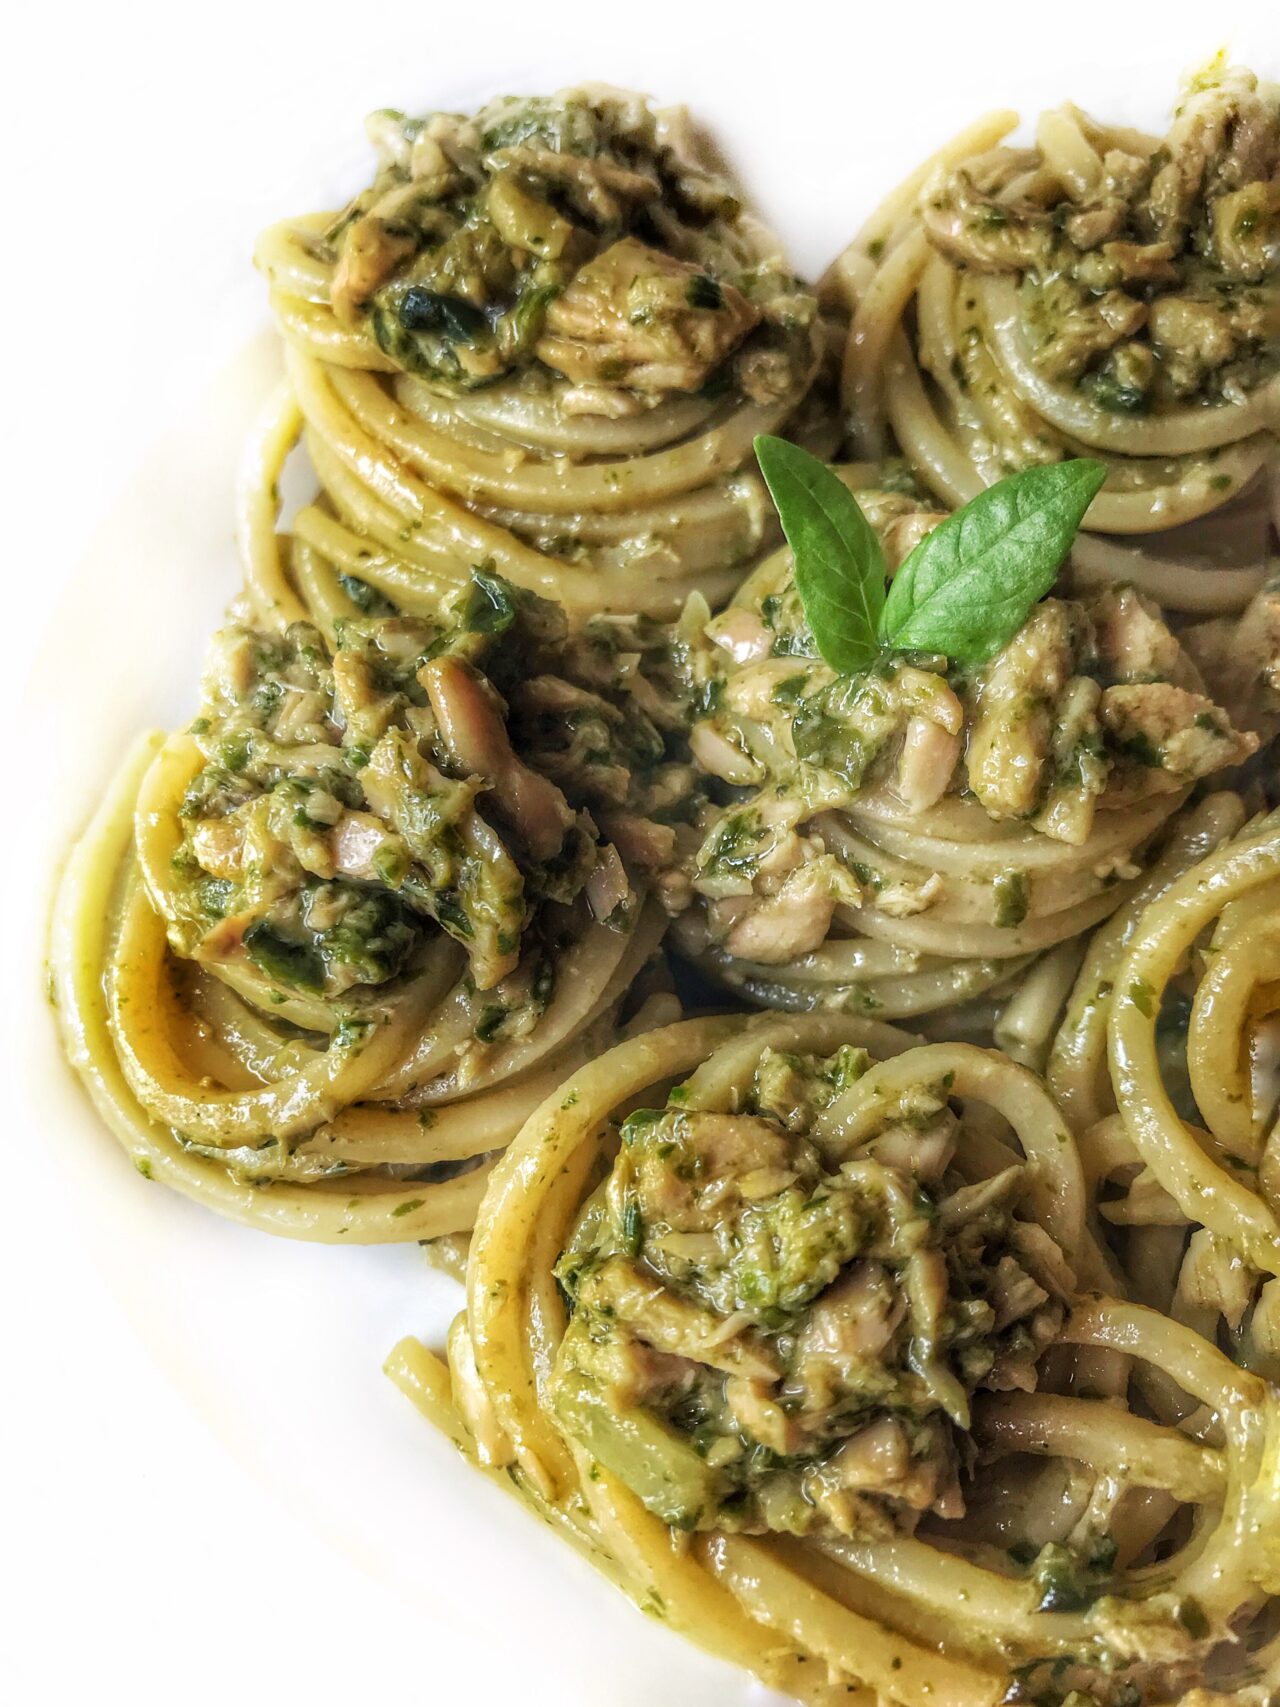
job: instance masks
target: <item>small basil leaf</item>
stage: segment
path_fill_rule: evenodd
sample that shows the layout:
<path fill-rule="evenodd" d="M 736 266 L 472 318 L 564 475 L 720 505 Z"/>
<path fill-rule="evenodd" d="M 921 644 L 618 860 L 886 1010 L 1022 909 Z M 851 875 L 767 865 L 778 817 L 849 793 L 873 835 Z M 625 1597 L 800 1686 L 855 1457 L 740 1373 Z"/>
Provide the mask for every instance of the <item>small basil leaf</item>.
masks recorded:
<path fill-rule="evenodd" d="M 762 435 L 755 438 L 755 451 L 794 557 L 796 586 L 820 654 L 833 669 L 848 674 L 868 668 L 880 650 L 876 631 L 884 604 L 887 568 L 880 542 L 848 488 L 817 458 L 782 439 Z"/>
<path fill-rule="evenodd" d="M 961 663 L 982 663 L 1007 643 L 1022 625 L 1034 604 L 1050 589 L 1091 501 L 1105 480 L 1106 468 L 1093 459 L 1077 459 L 1025 469 L 989 487 L 923 538 L 909 555 L 892 582 L 881 618 L 880 636 L 885 644 L 900 649 L 942 653 Z"/>

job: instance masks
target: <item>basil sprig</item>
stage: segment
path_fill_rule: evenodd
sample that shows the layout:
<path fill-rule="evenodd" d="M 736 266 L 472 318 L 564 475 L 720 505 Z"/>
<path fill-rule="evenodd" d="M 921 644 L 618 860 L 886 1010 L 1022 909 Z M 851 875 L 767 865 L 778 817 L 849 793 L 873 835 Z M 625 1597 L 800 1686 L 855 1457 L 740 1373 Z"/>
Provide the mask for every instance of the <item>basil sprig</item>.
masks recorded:
<path fill-rule="evenodd" d="M 909 554 L 886 592 L 887 565 L 879 541 L 851 493 L 831 470 L 799 447 L 763 434 L 755 440 L 756 453 L 794 557 L 796 586 L 822 659 L 843 675 L 865 670 L 886 650 L 937 652 L 963 664 L 983 663 L 1009 641 L 1053 583 L 1089 505 L 1105 479 L 1105 467 L 1092 458 L 1031 467 L 995 483 L 926 535 Z"/>

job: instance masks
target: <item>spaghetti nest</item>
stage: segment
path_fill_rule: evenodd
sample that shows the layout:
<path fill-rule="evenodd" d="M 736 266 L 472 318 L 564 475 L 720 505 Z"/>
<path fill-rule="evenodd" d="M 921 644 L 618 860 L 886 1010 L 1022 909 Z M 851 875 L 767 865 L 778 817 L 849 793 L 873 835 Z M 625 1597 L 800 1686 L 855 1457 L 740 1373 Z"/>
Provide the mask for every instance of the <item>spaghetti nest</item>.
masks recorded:
<path fill-rule="evenodd" d="M 1122 1703 L 1223 1702 L 1244 1673 L 1243 1701 L 1266 1701 L 1276 1667 L 1265 1601 L 1280 1585 L 1274 1542 L 1278 1405 L 1275 1391 L 1186 1323 L 1106 1292 L 1108 1258 L 1092 1238 L 1086 1172 L 1065 1121 L 1039 1079 L 994 1050 L 918 1042 L 872 1020 L 810 1015 L 688 1021 L 633 1039 L 577 1073 L 531 1118 L 496 1170 L 471 1243 L 466 1310 L 452 1329 L 447 1366 L 410 1340 L 393 1352 L 389 1373 L 477 1461 L 505 1478 L 647 1609 L 805 1702 Z"/>
<path fill-rule="evenodd" d="M 612 1039 L 623 1000 L 638 1007 L 663 916 L 644 896 L 673 834 L 650 817 L 683 795 L 688 768 L 667 758 L 667 733 L 644 712 L 643 640 L 624 653 L 625 625 L 603 621 L 568 642 L 561 612 L 486 575 L 476 575 L 433 624 L 383 611 L 336 621 L 332 640 L 308 622 L 269 632 L 236 622 L 214 640 L 201 713 L 186 732 L 143 742 L 70 860 L 57 907 L 52 958 L 60 1014 L 72 1059 L 139 1168 L 240 1219 L 299 1236 L 356 1241 L 418 1239 L 468 1228 L 496 1153 L 553 1086 Z"/>
<path fill-rule="evenodd" d="M 1243 825 L 1246 810 L 1235 794 L 1213 794 L 1187 820 L 1146 885 L 1091 943 L 1049 1062 L 1050 1083 L 1081 1138 L 1085 1162 L 1114 1251 L 1116 1269 L 1136 1296 L 1230 1346 L 1235 1360 L 1275 1378 L 1280 1369 L 1280 1147 L 1276 1118 L 1274 1059 L 1280 1012 L 1280 829 L 1275 816 Z"/>
<path fill-rule="evenodd" d="M 486 559 L 514 585 L 555 598 L 576 618 L 608 610 L 673 615 L 693 588 L 721 600 L 769 540 L 768 506 L 750 454 L 756 433 L 817 426 L 821 409 L 802 410 L 818 369 L 821 337 L 815 298 L 787 270 L 774 240 L 749 214 L 682 111 L 654 112 L 639 96 L 588 88 L 549 98 L 502 98 L 471 117 L 439 113 L 418 120 L 383 111 L 368 122 L 379 160 L 374 182 L 342 212 L 290 221 L 264 234 L 257 255 L 287 347 L 288 389 L 267 423 L 245 496 L 260 619 L 288 606 L 266 521 L 275 474 L 301 426 L 323 495 L 298 518 L 297 535 L 324 564 L 370 577 L 404 607 L 422 609 Z"/>
<path fill-rule="evenodd" d="M 1081 937 L 1132 893 L 1161 835 L 1199 780 L 1248 757 L 1259 745 L 1214 700 L 1157 606 L 1130 588 L 1044 601 L 989 663 L 964 669 L 924 655 L 895 657 L 856 675 L 839 676 L 818 657 L 785 549 L 763 564 L 730 607 L 691 640 L 692 752 L 719 800 L 703 814 L 701 844 L 685 865 L 687 906 L 675 939 L 711 976 L 760 1005 L 796 1009 L 831 1006 L 895 1017 L 929 1012 L 1008 987 L 1035 956 Z M 894 566 L 942 518 L 905 492 L 861 490 L 860 500 Z M 886 477 L 864 467 L 846 471 L 853 482 Z"/>
<path fill-rule="evenodd" d="M 891 435 L 933 493 L 955 506 L 1016 468 L 1077 455 L 1100 457 L 1108 480 L 1088 512 L 1090 528 L 1129 537 L 1174 529 L 1226 506 L 1275 458 L 1280 412 L 1280 217 L 1275 188 L 1280 159 L 1280 93 L 1245 72 L 1216 65 L 1187 87 L 1165 140 L 1097 123 L 1072 106 L 1042 115 L 1031 148 L 998 145 L 1017 120 L 1003 113 L 977 124 L 914 175 L 873 217 L 832 271 L 832 288 L 855 305 L 844 370 L 844 395 L 857 454 L 883 456 Z M 1257 571 L 1223 566 L 1222 537 L 1203 538 L 1193 529 L 1140 549 L 1084 534 L 1075 548 L 1077 567 L 1088 576 L 1136 579 L 1168 605 L 1198 611 L 1239 610 L 1257 588 Z"/>

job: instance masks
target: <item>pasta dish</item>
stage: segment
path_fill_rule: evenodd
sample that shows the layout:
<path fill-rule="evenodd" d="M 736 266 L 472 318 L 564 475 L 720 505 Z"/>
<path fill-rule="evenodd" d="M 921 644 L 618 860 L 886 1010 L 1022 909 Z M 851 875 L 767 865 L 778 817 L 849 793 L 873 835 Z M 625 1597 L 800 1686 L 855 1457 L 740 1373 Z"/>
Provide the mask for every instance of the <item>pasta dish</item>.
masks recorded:
<path fill-rule="evenodd" d="M 1164 138 L 1059 108 L 1014 142 L 1015 114 L 982 118 L 891 194 L 817 283 L 801 280 L 689 115 L 603 85 L 492 101 L 475 113 L 373 114 L 371 179 L 344 208 L 286 218 L 257 247 L 286 368 L 246 451 L 236 524 L 244 572 L 183 729 L 141 735 L 68 858 L 51 924 L 51 988 L 67 1056 L 139 1173 L 261 1230 L 348 1245 L 412 1242 L 465 1289 L 446 1347 L 402 1340 L 387 1373 L 477 1469 L 512 1489 L 649 1613 L 811 1707 L 1270 1707 L 1280 1696 L 1280 396 L 1280 89 L 1219 60 L 1187 80 Z M 296 515 L 281 507 L 285 467 L 311 481 Z"/>

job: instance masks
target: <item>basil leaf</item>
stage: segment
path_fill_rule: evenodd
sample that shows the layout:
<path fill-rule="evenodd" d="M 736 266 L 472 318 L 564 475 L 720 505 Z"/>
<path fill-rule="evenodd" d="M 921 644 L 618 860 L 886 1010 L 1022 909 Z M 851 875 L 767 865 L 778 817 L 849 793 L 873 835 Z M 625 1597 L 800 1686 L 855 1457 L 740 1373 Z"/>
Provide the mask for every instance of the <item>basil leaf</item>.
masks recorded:
<path fill-rule="evenodd" d="M 850 491 L 823 463 L 798 447 L 776 437 L 761 435 L 754 440 L 756 455 L 794 557 L 796 585 L 819 652 L 829 666 L 848 675 L 868 668 L 880 651 L 877 631 L 885 599 L 886 563 L 879 541 Z"/>
<path fill-rule="evenodd" d="M 1032 607 L 1051 588 L 1089 505 L 1105 479 L 1105 467 L 1094 459 L 1076 459 L 1026 469 L 994 484 L 925 536 L 909 555 L 892 582 L 880 621 L 882 642 L 897 649 L 942 653 L 961 663 L 982 663 L 1000 649 L 1021 627 Z"/>

